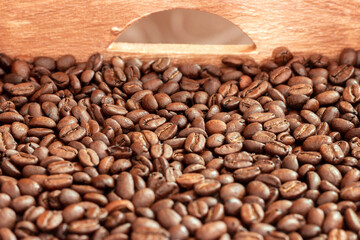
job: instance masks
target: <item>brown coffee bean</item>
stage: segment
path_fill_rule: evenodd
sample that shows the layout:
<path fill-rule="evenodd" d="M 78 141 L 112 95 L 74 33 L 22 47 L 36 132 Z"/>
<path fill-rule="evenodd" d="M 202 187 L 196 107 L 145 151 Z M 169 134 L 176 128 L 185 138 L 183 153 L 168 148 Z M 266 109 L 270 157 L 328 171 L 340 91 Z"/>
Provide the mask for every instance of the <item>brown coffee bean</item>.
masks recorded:
<path fill-rule="evenodd" d="M 38 162 L 38 158 L 35 156 L 34 155 L 22 152 L 19 152 L 15 154 L 10 156 L 10 159 L 14 164 L 19 166 L 34 165 Z"/>
<path fill-rule="evenodd" d="M 267 153 L 271 155 L 275 155 L 284 156 L 288 154 L 290 150 L 291 150 L 289 146 L 279 142 L 275 141 L 271 141 L 271 142 L 266 143 L 264 148 Z"/>
<path fill-rule="evenodd" d="M 296 214 L 291 214 L 282 218 L 277 224 L 277 228 L 282 231 L 289 232 L 295 231 L 304 226 L 305 224 L 305 220 L 302 215 Z"/>
<path fill-rule="evenodd" d="M 0 224 L 1 228 L 7 228 L 11 229 L 15 226 L 16 220 L 16 214 L 14 210 L 10 208 L 6 207 L 0 209 Z"/>
<path fill-rule="evenodd" d="M 218 239 L 222 234 L 226 233 L 227 229 L 227 227 L 225 223 L 221 221 L 213 221 L 215 222 L 206 223 L 196 230 L 196 238 L 205 240 L 209 239 Z"/>
<path fill-rule="evenodd" d="M 159 140 L 164 141 L 174 137 L 177 132 L 178 129 L 177 125 L 176 125 L 172 123 L 165 123 L 159 127 L 155 130 L 155 134 L 158 136 Z"/>
<path fill-rule="evenodd" d="M 343 92 L 343 96 L 344 100 L 350 103 L 355 103 L 359 101 L 360 99 L 360 86 L 358 85 L 352 85 L 345 87 L 345 88 Z"/>
<path fill-rule="evenodd" d="M 245 203 L 242 207 L 240 212 L 241 218 L 244 223 L 248 225 L 255 223 L 261 222 L 264 217 L 264 212 L 262 208 L 259 204 L 255 203 L 251 204 L 247 203 Z"/>
<path fill-rule="evenodd" d="M 47 210 L 49 211 L 46 211 L 38 217 L 36 223 L 39 228 L 43 230 L 48 231 L 52 230 L 56 228 L 61 224 L 62 220 L 62 216 L 60 212 L 54 212 Z"/>
<path fill-rule="evenodd" d="M 37 196 L 42 190 L 41 186 L 36 182 L 35 181 L 28 178 L 23 178 L 19 180 L 17 184 L 20 190 L 21 194 L 26 195 Z"/>
<path fill-rule="evenodd" d="M 326 105 L 330 105 L 336 103 L 340 98 L 340 94 L 336 91 L 324 91 L 316 96 L 316 101 L 317 99 L 320 105 L 321 106 Z"/>
<path fill-rule="evenodd" d="M 321 145 L 320 150 L 321 156 L 322 154 L 323 159 L 330 163 L 334 164 L 338 164 L 343 160 L 344 156 L 344 154 L 341 149 L 338 145 L 333 143 L 333 144 L 328 145 L 326 144 Z"/>
<path fill-rule="evenodd" d="M 12 123 L 16 121 L 19 122 L 24 122 L 24 118 L 23 116 L 16 112 L 2 112 L 4 113 L 0 113 L 0 122 L 3 123 Z"/>
<path fill-rule="evenodd" d="M 314 136 L 310 136 L 303 142 L 303 146 L 302 146 L 304 150 L 315 151 L 319 151 L 322 144 L 331 144 L 332 142 L 332 140 L 330 136 L 322 135 L 316 135 Z"/>
<path fill-rule="evenodd" d="M 343 226 L 343 218 L 339 211 L 331 211 L 325 218 L 322 229 L 324 233 L 328 233 L 333 229 L 341 229 Z"/>
<path fill-rule="evenodd" d="M 276 133 L 284 132 L 288 130 L 290 126 L 289 122 L 285 119 L 281 118 L 277 118 L 273 119 L 264 123 L 264 129 L 271 132 Z"/>
<path fill-rule="evenodd" d="M 157 218 L 160 224 L 164 227 L 168 229 L 179 224 L 180 224 L 181 220 L 182 220 L 180 215 L 176 212 L 173 210 L 169 208 L 162 208 L 164 209 L 160 209 L 157 213 Z"/>
<path fill-rule="evenodd" d="M 261 171 L 259 167 L 255 166 L 250 166 L 252 167 L 247 167 L 238 169 L 235 171 L 234 172 L 234 178 L 237 180 L 241 181 L 245 181 L 245 182 L 253 179 L 261 173 Z"/>
<path fill-rule="evenodd" d="M 198 194 L 202 196 L 206 196 L 215 194 L 221 187 L 221 185 L 219 181 L 211 179 L 206 179 L 202 182 L 196 183 L 194 186 L 194 191 Z"/>
<path fill-rule="evenodd" d="M 245 152 L 241 152 L 239 153 L 234 153 L 226 155 L 224 159 L 224 166 L 227 168 L 232 169 L 236 169 L 244 167 L 249 167 L 252 165 L 253 161 L 253 160 L 249 154 Z"/>
<path fill-rule="evenodd" d="M 68 187 L 72 184 L 73 180 L 73 178 L 71 175 L 67 174 L 57 174 L 49 176 L 48 176 L 44 181 L 43 183 L 45 188 L 49 189 L 50 190 L 60 189 Z"/>
<path fill-rule="evenodd" d="M 265 81 L 255 80 L 257 81 L 252 82 L 248 87 L 243 90 L 242 95 L 243 97 L 248 98 L 255 99 L 263 95 L 267 91 L 269 87 L 269 83 Z"/>
<path fill-rule="evenodd" d="M 185 188 L 189 188 L 193 186 L 195 184 L 200 182 L 204 180 L 204 176 L 200 174 L 196 173 L 185 173 L 187 174 L 183 174 L 176 179 L 176 182 L 181 186 Z"/>
<path fill-rule="evenodd" d="M 134 181 L 132 175 L 126 172 L 122 172 L 118 177 L 116 184 L 116 192 L 121 198 L 130 200 L 133 196 L 135 192 L 134 185 Z"/>
<path fill-rule="evenodd" d="M 262 112 L 258 113 L 254 113 L 248 116 L 247 121 L 251 122 L 255 122 L 262 123 L 269 121 L 275 118 L 275 114 L 273 113 L 264 113 Z"/>
<path fill-rule="evenodd" d="M 277 68 L 273 70 L 270 74 L 270 82 L 273 84 L 277 85 L 285 82 L 291 77 L 292 73 L 291 69 L 289 67 L 283 66 L 278 68 Z"/>
<path fill-rule="evenodd" d="M 100 225 L 97 219 L 83 219 L 85 220 L 80 220 L 71 222 L 68 229 L 71 233 L 72 232 L 79 234 L 88 234 L 93 232 L 99 229 L 100 227 Z"/>
<path fill-rule="evenodd" d="M 342 176 L 339 170 L 334 166 L 330 164 L 324 164 L 320 166 L 317 171 L 321 179 L 327 180 L 328 181 L 334 185 L 337 186 L 340 184 L 342 177 Z"/>
<path fill-rule="evenodd" d="M 69 55 L 64 55 L 59 58 L 56 63 L 58 71 L 64 71 L 71 67 L 71 66 L 75 65 L 76 61 L 74 57 L 75 56 Z"/>
<path fill-rule="evenodd" d="M 353 201 L 357 201 L 357 199 L 360 199 L 360 186 L 359 182 L 355 182 L 351 184 L 350 184 L 341 190 L 340 195 L 342 199 L 347 200 Z"/>
<path fill-rule="evenodd" d="M 62 128 L 61 129 L 59 133 L 60 138 L 64 141 L 68 142 L 80 140 L 82 138 L 86 135 L 86 130 L 82 127 L 77 124 L 78 123 L 72 123 L 74 124 L 67 125 Z"/>
<path fill-rule="evenodd" d="M 206 141 L 204 135 L 197 133 L 193 133 L 195 132 L 191 133 L 187 136 L 184 147 L 189 152 L 196 152 L 194 153 L 200 152 L 204 149 Z"/>
<path fill-rule="evenodd" d="M 81 164 L 85 167 L 91 167 L 99 165 L 100 159 L 99 161 L 99 157 L 95 151 L 89 148 L 87 149 L 81 149 L 78 154 L 78 158 L 79 158 Z"/>
<path fill-rule="evenodd" d="M 341 84 L 343 83 L 353 75 L 354 71 L 354 67 L 352 66 L 345 65 L 341 65 L 329 72 L 329 79 L 332 83 L 337 84 Z"/>
<path fill-rule="evenodd" d="M 286 198 L 287 199 L 291 199 L 296 198 L 302 195 L 307 189 L 307 185 L 304 183 L 297 180 L 292 180 L 294 181 L 289 181 L 283 184 L 282 185 L 279 190 L 282 197 Z"/>
<path fill-rule="evenodd" d="M 206 130 L 209 133 L 207 134 L 224 133 L 226 129 L 226 125 L 223 121 L 217 120 L 210 120 L 205 124 Z"/>

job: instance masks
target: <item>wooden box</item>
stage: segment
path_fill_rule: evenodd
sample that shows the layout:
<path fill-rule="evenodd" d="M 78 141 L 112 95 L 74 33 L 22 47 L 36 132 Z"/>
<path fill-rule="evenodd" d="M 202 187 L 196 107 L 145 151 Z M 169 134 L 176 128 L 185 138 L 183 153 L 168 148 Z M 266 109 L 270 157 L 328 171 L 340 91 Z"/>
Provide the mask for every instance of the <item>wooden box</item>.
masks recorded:
<path fill-rule="evenodd" d="M 226 55 L 238 55 L 245 54 L 259 60 L 270 57 L 273 49 L 280 46 L 286 46 L 296 54 L 322 53 L 332 58 L 338 55 L 343 47 L 360 48 L 360 2 L 356 0 L 347 1 L 325 0 L 312 1 L 306 0 L 290 0 L 286 1 L 264 0 L 226 0 L 222 1 L 208 0 L 183 0 L 179 1 L 161 0 L 146 0 L 136 1 L 114 0 L 13 0 L 11 1 L 1 1 L 0 36 L 0 51 L 12 56 L 20 55 L 33 56 L 50 56 L 56 58 L 61 55 L 72 54 L 80 61 L 86 61 L 92 53 L 97 52 L 104 54 L 105 58 L 113 55 L 130 56 L 136 56 L 143 59 L 156 57 L 165 53 L 158 54 L 156 46 L 150 51 L 121 50 L 123 52 L 109 51 L 109 46 L 117 37 L 118 32 L 113 29 L 123 29 L 133 22 L 153 12 L 176 8 L 182 8 L 197 9 L 219 15 L 238 25 L 253 40 L 256 45 L 254 49 L 240 47 L 233 51 L 225 51 Z M 177 53 L 168 54 L 174 62 L 188 60 L 200 63 L 213 63 L 217 64 L 224 53 L 221 49 L 211 54 L 183 54 L 180 49 Z"/>

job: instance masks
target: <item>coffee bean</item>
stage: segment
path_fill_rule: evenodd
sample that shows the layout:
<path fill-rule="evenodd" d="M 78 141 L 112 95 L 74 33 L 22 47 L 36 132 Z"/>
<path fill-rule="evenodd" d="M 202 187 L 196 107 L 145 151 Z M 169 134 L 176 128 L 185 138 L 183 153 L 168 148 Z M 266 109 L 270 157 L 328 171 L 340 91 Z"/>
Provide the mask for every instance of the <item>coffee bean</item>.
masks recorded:
<path fill-rule="evenodd" d="M 1 228 L 7 228 L 11 229 L 15 226 L 16 220 L 16 214 L 14 210 L 10 208 L 6 207 L 0 209 L 0 216 L 1 216 L 0 220 L 0 224 Z"/>
<path fill-rule="evenodd" d="M 243 97 L 248 98 L 255 99 L 261 96 L 266 92 L 269 87 L 269 83 L 265 81 L 255 80 L 257 81 L 252 82 L 248 87 L 243 90 L 242 95 Z"/>
<path fill-rule="evenodd" d="M 353 201 L 357 201 L 357 199 L 360 199 L 360 186 L 358 182 L 353 182 L 355 183 L 350 184 L 341 190 L 340 195 L 342 199 Z"/>
<path fill-rule="evenodd" d="M 262 123 L 266 122 L 275 118 L 275 114 L 271 113 L 265 113 L 259 112 L 261 113 L 254 113 L 249 116 L 247 120 L 250 122 L 257 122 Z"/>
<path fill-rule="evenodd" d="M 210 239 L 215 239 L 219 238 L 222 234 L 226 233 L 227 229 L 227 227 L 225 223 L 220 221 L 215 221 L 213 222 L 207 223 L 202 226 L 196 230 L 196 237 L 199 239 L 205 239 L 203 240 Z"/>
<path fill-rule="evenodd" d="M 320 150 L 321 156 L 322 154 L 323 159 L 330 163 L 337 164 L 338 164 L 343 160 L 344 156 L 344 154 L 341 149 L 338 145 L 333 143 L 333 144 L 328 145 L 326 144 L 321 145 Z"/>
<path fill-rule="evenodd" d="M 301 151 L 297 156 L 297 160 L 298 158 L 299 162 L 306 164 L 306 163 L 313 164 L 318 164 L 322 160 L 322 156 L 319 152 L 309 151 Z"/>
<path fill-rule="evenodd" d="M 80 126 L 76 123 L 72 124 L 71 124 L 64 127 L 60 130 L 59 135 L 62 140 L 68 142 L 79 140 L 86 135 L 86 130 L 82 127 Z"/>
<path fill-rule="evenodd" d="M 300 196 L 307 190 L 307 186 L 306 184 L 296 180 L 292 180 L 294 181 L 289 181 L 283 184 L 282 185 L 279 190 L 282 197 L 286 198 L 287 199 L 292 199 Z"/>
<path fill-rule="evenodd" d="M 10 156 L 10 159 L 14 164 L 19 166 L 34 165 L 38 162 L 38 158 L 35 156 L 34 155 L 22 152 L 19 152 Z"/>
<path fill-rule="evenodd" d="M 187 174 L 183 174 L 176 179 L 176 182 L 181 186 L 185 188 L 189 188 L 195 184 L 201 182 L 203 179 L 204 181 L 204 176 L 200 174 L 196 173 L 185 173 Z"/>
<path fill-rule="evenodd" d="M 275 85 L 277 85 L 285 82 L 290 78 L 292 73 L 291 69 L 285 66 L 274 69 L 270 74 L 270 82 Z"/>
<path fill-rule="evenodd" d="M 206 127 L 206 131 L 210 134 L 220 133 L 224 133 L 226 129 L 226 125 L 223 121 L 217 120 L 211 120 L 207 122 L 205 126 Z"/>
<path fill-rule="evenodd" d="M 296 214 L 291 214 L 284 217 L 277 223 L 277 227 L 278 229 L 286 232 L 290 232 L 295 231 L 302 227 L 304 227 L 305 223 L 305 220 L 302 215 Z"/>
<path fill-rule="evenodd" d="M 262 220 L 264 216 L 264 212 L 262 208 L 259 204 L 255 203 L 251 204 L 247 203 L 245 203 L 242 207 L 240 212 L 241 218 L 244 223 L 248 225 L 262 221 Z"/>
<path fill-rule="evenodd" d="M 74 56 L 70 55 L 64 55 L 59 58 L 56 63 L 58 71 L 64 71 L 71 67 L 71 66 L 75 65 L 76 61 Z"/>
<path fill-rule="evenodd" d="M 266 143 L 264 148 L 267 153 L 271 155 L 275 155 L 284 156 L 289 153 L 290 149 L 289 146 L 279 142 L 275 141 L 271 141 L 271 142 Z"/>
<path fill-rule="evenodd" d="M 68 229 L 71 233 L 72 232 L 79 234 L 88 234 L 93 232 L 99 229 L 100 227 L 98 220 L 94 219 L 86 219 L 84 220 L 80 220 L 71 222 Z"/>
<path fill-rule="evenodd" d="M 165 123 L 163 124 L 155 130 L 155 134 L 158 136 L 159 140 L 164 141 L 174 137 L 177 132 L 178 128 L 177 125 L 176 125 L 172 123 Z"/>
<path fill-rule="evenodd" d="M 44 180 L 44 182 L 43 183 L 45 188 L 50 189 L 48 190 L 60 189 L 68 187 L 72 184 L 73 180 L 73 178 L 71 175 L 67 174 L 57 174 L 49 176 Z"/>
<path fill-rule="evenodd" d="M 276 133 L 284 132 L 288 130 L 290 126 L 289 122 L 285 119 L 281 118 L 277 118 L 273 119 L 264 123 L 264 129 L 271 132 Z"/>
<path fill-rule="evenodd" d="M 322 164 L 324 165 L 320 166 L 317 172 L 321 178 L 328 181 L 334 185 L 337 186 L 340 184 L 342 177 L 340 172 L 335 166 L 328 164 Z"/>
<path fill-rule="evenodd" d="M 53 148 L 50 150 L 50 154 L 60 157 L 67 160 L 72 160 L 77 156 L 78 152 L 75 148 L 68 146 L 60 146 L 58 147 Z"/>
<path fill-rule="evenodd" d="M 98 156 L 97 154 L 94 150 L 90 149 L 81 149 L 78 153 L 78 157 L 81 164 L 85 167 L 91 167 L 96 166 L 98 165 L 100 161 Z"/>
<path fill-rule="evenodd" d="M 181 222 L 181 217 L 178 213 L 173 210 L 169 208 L 162 208 L 164 209 L 160 209 L 157 213 L 157 218 L 161 225 L 167 229 L 172 227 L 175 226 Z"/>
<path fill-rule="evenodd" d="M 340 94 L 336 91 L 324 91 L 316 96 L 316 100 L 318 100 L 320 106 L 333 104 L 337 102 L 340 98 Z"/>
<path fill-rule="evenodd" d="M 215 194 L 220 188 L 221 186 L 220 182 L 216 180 L 210 179 L 206 179 L 202 182 L 197 183 L 194 185 L 194 189 L 196 193 L 202 196 L 206 196 Z"/>
<path fill-rule="evenodd" d="M 232 169 L 236 169 L 245 167 L 249 167 L 252 165 L 253 161 L 253 160 L 250 155 L 245 152 L 240 152 L 242 153 L 234 153 L 226 155 L 224 159 L 224 166 L 227 168 Z"/>
<path fill-rule="evenodd" d="M 343 218 L 339 211 L 331 211 L 325 218 L 322 229 L 324 233 L 328 233 L 333 229 L 341 229 L 343 226 Z"/>
<path fill-rule="evenodd" d="M 118 177 L 116 185 L 116 192 L 121 198 L 126 199 L 131 199 L 133 196 L 135 192 L 134 185 L 134 181 L 132 175 L 126 172 L 122 172 Z"/>
<path fill-rule="evenodd" d="M 322 144 L 331 144 L 332 142 L 332 141 L 331 137 L 324 135 L 316 135 L 314 136 L 309 136 L 303 143 L 303 148 L 304 150 L 315 151 L 319 151 Z"/>
<path fill-rule="evenodd" d="M 204 135 L 197 133 L 193 133 L 195 132 L 191 133 L 190 133 L 186 139 L 184 147 L 189 152 L 200 152 L 204 149 L 206 141 Z"/>
<path fill-rule="evenodd" d="M 353 75 L 354 71 L 354 67 L 353 66 L 343 65 L 345 64 L 341 65 L 329 72 L 329 79 L 332 83 L 337 84 L 341 84 L 343 83 Z"/>

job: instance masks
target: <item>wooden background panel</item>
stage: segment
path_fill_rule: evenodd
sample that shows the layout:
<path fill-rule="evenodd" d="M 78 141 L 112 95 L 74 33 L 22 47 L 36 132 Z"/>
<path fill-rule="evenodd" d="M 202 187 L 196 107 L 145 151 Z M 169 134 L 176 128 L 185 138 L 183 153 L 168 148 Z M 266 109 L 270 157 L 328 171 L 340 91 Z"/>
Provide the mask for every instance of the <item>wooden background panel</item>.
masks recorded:
<path fill-rule="evenodd" d="M 121 29 L 140 18 L 153 12 L 175 8 L 185 8 L 198 9 L 219 15 L 238 25 L 253 40 L 257 47 L 256 51 L 248 54 L 258 60 L 270 56 L 272 51 L 275 47 L 287 45 L 294 53 L 305 53 L 320 52 L 332 57 L 337 56 L 343 47 L 349 47 L 360 48 L 360 23 L 359 0 L 344 1 L 328 0 L 308 1 L 290 0 L 286 1 L 264 0 L 229 0 L 225 1 L 209 0 L 185 0 L 181 1 L 161 0 L 144 0 L 140 1 L 118 0 L 66 0 L 62 1 L 48 0 L 12 0 L 14 1 L 0 1 L 0 9 L 2 13 L 0 20 L 0 51 L 12 55 L 28 55 L 32 56 L 45 55 L 57 57 L 66 53 L 71 53 L 81 60 L 85 60 L 94 52 L 101 52 L 108 56 L 115 54 L 107 52 L 107 47 L 118 37 L 110 30 L 114 27 Z M 172 56 L 176 60 L 190 59 L 202 62 L 218 62 L 220 57 L 215 54 L 207 55 L 195 55 L 190 56 L 179 54 Z M 139 56 L 145 59 L 156 53 L 156 48 L 153 52 L 139 54 L 130 52 L 119 54 L 125 56 Z"/>

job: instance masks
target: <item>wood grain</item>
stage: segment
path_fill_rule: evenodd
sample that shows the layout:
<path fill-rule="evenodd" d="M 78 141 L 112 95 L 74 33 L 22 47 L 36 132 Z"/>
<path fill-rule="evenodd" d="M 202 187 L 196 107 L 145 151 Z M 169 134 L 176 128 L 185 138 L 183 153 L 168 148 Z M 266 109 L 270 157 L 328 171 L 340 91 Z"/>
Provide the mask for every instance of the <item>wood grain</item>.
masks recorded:
<path fill-rule="evenodd" d="M 360 23 L 359 0 L 344 1 L 328 0 L 321 0 L 315 1 L 305 0 L 301 1 L 297 0 L 280 1 L 270 0 L 227 0 L 223 1 L 207 0 L 185 0 L 181 1 L 161 0 L 144 0 L 140 1 L 118 0 L 65 0 L 61 1 L 51 0 L 14 0 L 0 2 L 0 9 L 2 13 L 0 20 L 0 51 L 13 56 L 18 55 L 25 55 L 34 56 L 45 55 L 55 57 L 68 53 L 75 55 L 79 60 L 84 61 L 94 52 L 101 52 L 107 57 L 116 54 L 107 50 L 109 46 L 117 37 L 110 29 L 115 28 L 122 29 L 133 22 L 153 12 L 176 8 L 185 8 L 196 9 L 216 14 L 225 18 L 238 25 L 256 44 L 256 50 L 251 52 L 247 51 L 246 54 L 259 60 L 269 57 L 275 47 L 286 45 L 293 52 L 303 54 L 318 52 L 334 57 L 345 47 L 360 48 Z M 193 55 L 179 53 L 171 57 L 176 61 L 186 60 L 213 63 L 218 63 L 221 57 L 216 54 L 197 55 L 195 46 Z M 137 56 L 145 59 L 153 56 L 167 55 L 163 52 L 157 52 L 155 47 L 154 51 L 137 51 L 136 47 L 132 46 L 134 50 L 120 55 L 125 57 L 132 56 Z M 239 55 L 235 50 L 228 55 Z"/>

